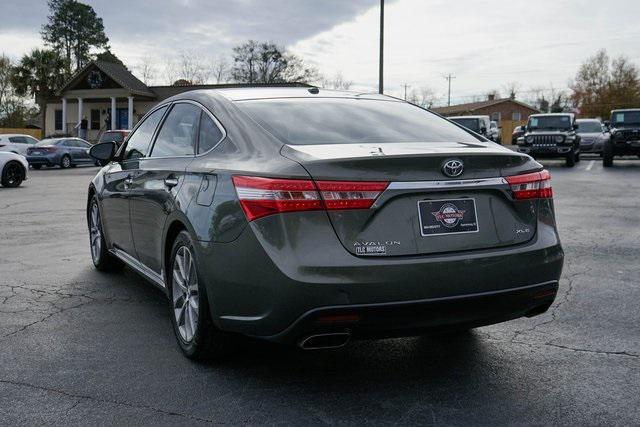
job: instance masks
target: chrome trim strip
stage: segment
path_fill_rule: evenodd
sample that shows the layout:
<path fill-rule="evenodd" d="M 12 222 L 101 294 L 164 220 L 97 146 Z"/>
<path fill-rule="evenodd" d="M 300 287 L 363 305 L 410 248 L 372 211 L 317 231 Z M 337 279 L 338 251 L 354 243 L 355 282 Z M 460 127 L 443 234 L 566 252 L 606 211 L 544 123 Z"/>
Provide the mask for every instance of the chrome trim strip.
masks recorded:
<path fill-rule="evenodd" d="M 135 270 L 146 278 L 154 284 L 162 289 L 167 289 L 163 279 L 161 275 L 158 274 L 142 263 L 127 253 L 117 248 L 109 249 L 109 252 L 121 260 L 126 264 Z"/>
<path fill-rule="evenodd" d="M 506 185 L 508 184 L 505 178 L 501 177 L 494 178 L 486 178 L 476 179 L 458 180 L 424 181 L 391 182 L 387 188 L 387 190 L 440 190 L 466 188 Z"/>

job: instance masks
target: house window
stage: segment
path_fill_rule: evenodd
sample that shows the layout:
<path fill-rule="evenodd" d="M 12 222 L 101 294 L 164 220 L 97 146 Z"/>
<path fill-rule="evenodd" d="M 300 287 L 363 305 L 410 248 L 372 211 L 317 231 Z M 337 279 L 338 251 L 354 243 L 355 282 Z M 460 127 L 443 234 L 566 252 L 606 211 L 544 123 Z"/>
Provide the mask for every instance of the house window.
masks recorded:
<path fill-rule="evenodd" d="M 512 115 L 512 120 L 515 121 L 521 121 L 521 113 L 519 112 L 513 112 Z"/>
<path fill-rule="evenodd" d="M 90 124 L 90 129 L 95 130 L 99 130 L 100 128 L 100 110 L 98 109 L 92 109 L 91 111 Z"/>
<path fill-rule="evenodd" d="M 56 109 L 55 112 L 55 130 L 62 130 L 63 128 L 63 119 L 62 110 L 58 109 Z"/>
<path fill-rule="evenodd" d="M 491 120 L 498 122 L 500 122 L 501 118 L 501 113 L 499 112 L 495 112 L 491 114 Z"/>

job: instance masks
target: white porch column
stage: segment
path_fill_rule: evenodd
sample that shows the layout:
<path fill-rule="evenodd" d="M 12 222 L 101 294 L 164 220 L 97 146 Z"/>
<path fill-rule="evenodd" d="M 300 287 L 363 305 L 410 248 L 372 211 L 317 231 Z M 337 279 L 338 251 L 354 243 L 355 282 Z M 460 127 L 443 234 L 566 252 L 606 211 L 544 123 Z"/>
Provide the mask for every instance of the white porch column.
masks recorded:
<path fill-rule="evenodd" d="M 114 130 L 116 129 L 116 99 L 115 97 L 111 97 L 111 129 Z"/>
<path fill-rule="evenodd" d="M 61 129 L 63 134 L 66 134 L 67 122 L 67 100 L 66 98 L 62 98 L 62 129 Z"/>
<path fill-rule="evenodd" d="M 83 98 L 79 97 L 77 98 L 78 102 L 78 116 L 77 123 L 81 123 L 81 121 L 83 117 Z"/>
<path fill-rule="evenodd" d="M 128 129 L 132 129 L 133 127 L 133 100 L 134 100 L 133 96 L 129 96 L 128 99 Z"/>

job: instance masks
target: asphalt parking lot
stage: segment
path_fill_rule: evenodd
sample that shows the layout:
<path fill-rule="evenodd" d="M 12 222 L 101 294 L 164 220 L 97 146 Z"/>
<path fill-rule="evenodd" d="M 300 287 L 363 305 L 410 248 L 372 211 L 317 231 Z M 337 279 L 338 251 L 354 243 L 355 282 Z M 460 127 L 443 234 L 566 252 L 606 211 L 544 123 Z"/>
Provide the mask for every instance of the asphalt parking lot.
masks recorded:
<path fill-rule="evenodd" d="M 31 171 L 31 179 L 17 189 L 0 189 L 0 424 L 264 424 L 539 424 L 640 424 L 640 161 L 617 161 L 614 168 L 604 170 L 599 159 L 584 159 L 572 170 L 557 161 L 544 162 L 552 174 L 558 223 L 567 256 L 558 298 L 550 311 L 541 316 L 483 328 L 455 337 L 426 337 L 355 343 L 341 350 L 313 352 L 249 341 L 242 344 L 236 357 L 223 362 L 198 364 L 183 358 L 175 342 L 166 305 L 160 292 L 129 270 L 113 276 L 93 270 L 84 215 L 87 185 L 97 168 Z"/>

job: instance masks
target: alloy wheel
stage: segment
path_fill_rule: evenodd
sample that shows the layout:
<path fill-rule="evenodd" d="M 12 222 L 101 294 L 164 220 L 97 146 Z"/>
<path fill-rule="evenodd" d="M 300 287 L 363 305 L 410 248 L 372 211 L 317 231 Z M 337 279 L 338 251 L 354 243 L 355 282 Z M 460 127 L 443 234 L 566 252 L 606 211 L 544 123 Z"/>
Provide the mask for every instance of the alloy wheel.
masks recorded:
<path fill-rule="evenodd" d="M 181 338 L 186 342 L 190 342 L 193 338 L 196 332 L 198 324 L 198 307 L 199 303 L 198 286 L 198 282 L 194 259 L 189 248 L 185 246 L 181 246 L 176 252 L 174 259 L 172 271 L 172 291 L 173 309 L 176 322 Z"/>
<path fill-rule="evenodd" d="M 6 166 L 6 168 L 7 168 L 5 172 L 6 182 L 11 186 L 20 181 L 22 173 L 20 168 L 17 164 L 11 163 Z"/>
<path fill-rule="evenodd" d="M 90 215 L 90 241 L 91 251 L 94 262 L 98 261 L 100 256 L 102 241 L 101 237 L 100 224 L 100 218 L 99 213 L 98 206 L 95 201 L 92 205 Z"/>
<path fill-rule="evenodd" d="M 71 166 L 71 161 L 69 157 L 68 156 L 64 156 L 62 159 L 62 166 L 63 168 L 67 168 Z"/>

